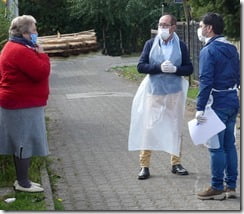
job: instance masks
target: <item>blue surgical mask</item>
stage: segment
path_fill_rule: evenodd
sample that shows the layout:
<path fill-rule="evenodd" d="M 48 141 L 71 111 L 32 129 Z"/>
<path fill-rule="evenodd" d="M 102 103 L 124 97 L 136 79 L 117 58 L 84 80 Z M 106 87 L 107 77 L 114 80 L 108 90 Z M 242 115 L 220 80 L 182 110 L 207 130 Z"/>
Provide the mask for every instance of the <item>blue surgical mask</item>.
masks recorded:
<path fill-rule="evenodd" d="M 32 33 L 30 34 L 31 40 L 31 41 L 35 46 L 37 44 L 37 40 L 38 34 L 36 33 Z"/>

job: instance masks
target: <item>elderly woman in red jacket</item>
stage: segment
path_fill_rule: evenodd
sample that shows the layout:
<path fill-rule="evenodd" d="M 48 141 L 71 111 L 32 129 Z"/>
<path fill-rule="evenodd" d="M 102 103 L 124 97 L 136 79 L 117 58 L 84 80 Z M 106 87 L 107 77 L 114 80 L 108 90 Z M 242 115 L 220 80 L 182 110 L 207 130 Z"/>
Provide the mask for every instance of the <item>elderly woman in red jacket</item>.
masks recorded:
<path fill-rule="evenodd" d="M 23 15 L 13 19 L 9 30 L 10 38 L 2 50 L 0 56 L 0 145 L 0 154 L 9 154 L 13 155 L 14 159 L 17 180 L 13 183 L 16 190 L 28 192 L 41 192 L 43 189 L 40 184 L 30 181 L 28 177 L 28 172 L 31 156 L 45 156 L 49 153 L 47 141 L 45 124 L 44 107 L 47 103 L 49 92 L 49 86 L 50 64 L 49 58 L 44 52 L 42 47 L 37 44 L 37 37 L 36 20 L 31 16 Z"/>

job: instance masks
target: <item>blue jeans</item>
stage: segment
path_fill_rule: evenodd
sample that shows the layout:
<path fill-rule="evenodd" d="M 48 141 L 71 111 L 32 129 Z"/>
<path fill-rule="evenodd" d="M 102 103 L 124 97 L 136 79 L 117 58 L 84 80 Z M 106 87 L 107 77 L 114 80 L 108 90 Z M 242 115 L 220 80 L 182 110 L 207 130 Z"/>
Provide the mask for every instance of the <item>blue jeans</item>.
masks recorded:
<path fill-rule="evenodd" d="M 218 135 L 220 146 L 220 148 L 216 149 L 209 149 L 211 161 L 211 171 L 212 175 L 211 182 L 211 186 L 215 189 L 220 190 L 224 190 L 224 181 L 227 187 L 232 188 L 236 188 L 236 182 L 238 173 L 237 169 L 238 161 L 236 148 L 235 143 L 234 128 L 235 130 L 236 118 L 238 113 L 238 109 L 214 109 L 215 112 L 222 121 L 226 125 L 226 129 L 219 133 Z"/>

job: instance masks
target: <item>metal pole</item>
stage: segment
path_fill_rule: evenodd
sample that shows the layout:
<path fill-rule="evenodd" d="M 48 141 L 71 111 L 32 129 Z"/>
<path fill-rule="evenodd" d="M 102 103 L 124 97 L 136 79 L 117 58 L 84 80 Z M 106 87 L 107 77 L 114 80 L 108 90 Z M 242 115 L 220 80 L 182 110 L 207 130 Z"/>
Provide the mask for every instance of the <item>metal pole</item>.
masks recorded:
<path fill-rule="evenodd" d="M 164 4 L 162 4 L 162 15 L 164 15 Z"/>

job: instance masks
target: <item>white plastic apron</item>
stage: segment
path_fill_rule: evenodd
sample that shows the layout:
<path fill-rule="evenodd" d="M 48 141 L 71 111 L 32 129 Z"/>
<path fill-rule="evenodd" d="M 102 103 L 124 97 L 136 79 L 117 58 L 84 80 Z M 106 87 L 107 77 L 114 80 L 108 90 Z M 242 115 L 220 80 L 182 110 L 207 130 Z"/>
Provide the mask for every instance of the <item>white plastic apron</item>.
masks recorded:
<path fill-rule="evenodd" d="M 139 150 L 158 150 L 167 152 L 174 155 L 178 156 L 180 155 L 181 135 L 182 125 L 187 94 L 188 86 L 188 81 L 181 76 L 181 90 L 175 93 L 166 94 L 162 95 L 154 95 L 150 93 L 150 84 L 149 75 L 147 75 L 141 83 L 134 98 L 132 105 L 131 116 L 130 130 L 129 135 L 128 148 L 130 151 Z"/>
<path fill-rule="evenodd" d="M 207 148 L 214 149 L 218 149 L 220 146 L 218 134 L 214 135 L 212 138 L 211 137 L 205 145 Z M 237 86 L 236 85 L 232 88 L 231 88 L 224 90 L 218 90 L 213 88 L 211 91 L 208 102 L 206 106 L 206 107 L 205 111 L 209 109 L 207 108 L 211 108 L 212 105 L 214 100 L 212 95 L 212 91 L 216 92 L 220 93 L 218 92 L 231 91 L 236 90 L 238 92 Z M 236 134 L 236 127 L 235 129 L 235 136 Z"/>

